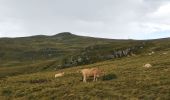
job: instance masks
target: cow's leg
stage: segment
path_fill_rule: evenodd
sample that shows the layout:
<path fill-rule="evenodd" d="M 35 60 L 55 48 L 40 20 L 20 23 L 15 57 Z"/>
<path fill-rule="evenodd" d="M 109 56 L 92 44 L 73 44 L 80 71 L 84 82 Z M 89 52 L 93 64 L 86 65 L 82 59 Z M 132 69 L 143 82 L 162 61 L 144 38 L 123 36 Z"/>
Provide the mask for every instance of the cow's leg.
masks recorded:
<path fill-rule="evenodd" d="M 96 75 L 94 75 L 94 77 L 93 81 L 96 81 Z"/>
<path fill-rule="evenodd" d="M 86 75 L 84 75 L 83 78 L 83 82 L 86 82 Z"/>
<path fill-rule="evenodd" d="M 96 80 L 97 82 L 97 78 L 96 76 Z"/>

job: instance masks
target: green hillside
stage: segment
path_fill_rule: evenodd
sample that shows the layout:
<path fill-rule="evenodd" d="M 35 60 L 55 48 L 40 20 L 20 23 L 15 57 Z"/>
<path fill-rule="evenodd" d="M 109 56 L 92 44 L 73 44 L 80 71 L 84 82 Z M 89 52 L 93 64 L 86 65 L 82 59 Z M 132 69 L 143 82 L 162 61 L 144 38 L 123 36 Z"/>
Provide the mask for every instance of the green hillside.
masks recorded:
<path fill-rule="evenodd" d="M 166 51 L 163 50 L 159 51 L 155 51 L 155 53 L 150 56 L 146 54 L 120 58 L 103 62 L 87 65 L 64 69 L 57 71 L 51 71 L 41 72 L 30 74 L 21 75 L 4 78 L 0 81 L 0 95 L 1 100 L 9 99 L 25 100 L 29 99 L 30 100 L 35 100 L 39 99 L 48 100 L 169 100 L 170 98 L 170 59 L 169 61 L 170 56 L 170 52 L 167 47 Z M 81 74 L 76 72 L 83 68 L 89 68 L 91 67 L 98 67 L 106 71 L 106 75 L 97 82 L 92 82 L 92 80 L 88 80 L 88 83 L 83 83 Z M 62 71 L 66 72 L 65 76 L 58 78 L 54 78 L 55 73 L 61 72 Z M 150 68 L 144 68 L 143 65 L 147 63 L 154 65 Z M 162 54 L 166 52 L 168 54 Z"/>
<path fill-rule="evenodd" d="M 121 44 L 119 40 L 100 39 L 99 38 L 85 37 L 75 35 L 65 32 L 67 33 L 62 33 L 52 36 L 44 36 L 42 35 L 29 37 L 15 38 L 1 38 L 0 41 L 0 57 L 2 64 L 4 60 L 5 61 L 28 61 L 28 62 L 32 61 L 48 59 L 55 58 L 59 58 L 72 53 L 80 50 L 89 46 L 95 45 L 108 44 L 112 43 L 116 46 L 117 46 L 124 43 L 129 44 L 124 41 L 121 41 Z"/>
<path fill-rule="evenodd" d="M 122 40 L 108 39 L 78 36 L 68 32 L 62 32 L 64 33 L 60 33 L 53 36 L 47 36 L 41 35 L 28 37 L 14 38 L 1 38 L 0 41 L 0 77 L 6 77 L 6 76 L 22 74 L 27 73 L 32 73 L 40 71 L 55 70 L 61 69 L 64 68 L 73 67 L 81 65 L 85 65 L 94 63 L 111 59 L 121 58 L 123 57 L 132 56 L 132 54 L 142 54 L 147 53 L 153 51 L 165 50 L 169 50 L 170 43 L 170 39 L 146 40 L 145 41 L 141 40 Z M 129 50 L 126 54 L 123 54 L 123 52 Z"/>
<path fill-rule="evenodd" d="M 142 44 L 142 41 L 126 40 L 122 40 L 106 39 L 89 37 L 79 36 L 72 34 L 68 32 L 63 32 L 65 33 L 60 33 L 53 36 L 47 36 L 41 35 L 28 37 L 14 38 L 1 38 L 0 41 L 0 77 L 3 77 L 11 75 L 16 75 L 26 73 L 31 73 L 39 71 L 51 70 L 77 66 L 77 65 L 88 64 L 97 62 L 107 60 L 109 55 L 113 54 L 114 50 L 129 48 Z M 86 61 L 80 61 L 82 62 L 75 63 L 81 56 L 87 57 L 90 59 L 84 63 Z M 70 59 L 74 57 L 74 64 L 70 64 Z M 84 52 L 85 56 L 81 54 L 83 54 Z M 60 66 L 57 65 L 62 65 Z"/>
<path fill-rule="evenodd" d="M 79 36 L 72 34 L 68 32 L 64 32 L 53 36 L 43 36 L 43 35 L 27 37 L 15 38 L 1 38 L 0 41 L 0 100 L 14 100 L 12 99 L 21 100 L 35 100 L 39 99 L 48 100 L 108 100 L 170 100 L 170 59 L 170 38 L 151 40 L 124 40 L 106 39 L 89 37 Z M 98 67 L 102 69 L 106 72 L 106 75 L 102 77 L 98 82 L 92 82 L 90 79 L 88 83 L 82 83 L 82 77 L 80 73 L 77 72 L 84 68 L 89 68 L 91 67 Z M 55 73 L 61 72 L 64 71 L 65 75 L 59 78 L 54 78 Z M 153 66 L 150 68 L 144 68 L 143 65 L 149 63 Z"/>

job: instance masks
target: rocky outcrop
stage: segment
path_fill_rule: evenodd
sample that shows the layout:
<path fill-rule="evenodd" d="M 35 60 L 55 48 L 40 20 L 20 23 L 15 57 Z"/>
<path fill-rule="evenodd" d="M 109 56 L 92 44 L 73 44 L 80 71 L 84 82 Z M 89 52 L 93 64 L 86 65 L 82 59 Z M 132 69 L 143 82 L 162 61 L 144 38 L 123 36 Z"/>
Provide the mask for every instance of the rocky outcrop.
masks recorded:
<path fill-rule="evenodd" d="M 87 64 L 94 63 L 99 61 L 103 61 L 105 60 L 119 58 L 128 56 L 132 56 L 132 55 L 136 54 L 139 49 L 143 49 L 144 47 L 143 45 L 139 45 L 137 46 L 129 47 L 117 49 L 112 49 L 114 50 L 107 49 L 101 46 L 91 46 L 84 49 L 84 50 L 77 54 L 66 58 L 64 59 L 61 65 L 64 67 L 69 67 L 74 66 Z"/>

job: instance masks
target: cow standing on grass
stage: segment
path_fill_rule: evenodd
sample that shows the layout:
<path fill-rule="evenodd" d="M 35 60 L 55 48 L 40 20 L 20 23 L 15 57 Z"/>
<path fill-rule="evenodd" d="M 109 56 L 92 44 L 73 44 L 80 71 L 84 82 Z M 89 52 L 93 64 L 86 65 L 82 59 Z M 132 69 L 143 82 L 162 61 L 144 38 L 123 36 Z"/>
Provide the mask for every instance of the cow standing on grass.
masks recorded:
<path fill-rule="evenodd" d="M 104 73 L 104 71 L 98 68 L 92 68 L 88 69 L 82 69 L 81 72 L 83 76 L 83 82 L 87 82 L 87 78 L 91 76 L 93 76 L 93 81 L 97 81 L 97 78 L 103 75 Z"/>

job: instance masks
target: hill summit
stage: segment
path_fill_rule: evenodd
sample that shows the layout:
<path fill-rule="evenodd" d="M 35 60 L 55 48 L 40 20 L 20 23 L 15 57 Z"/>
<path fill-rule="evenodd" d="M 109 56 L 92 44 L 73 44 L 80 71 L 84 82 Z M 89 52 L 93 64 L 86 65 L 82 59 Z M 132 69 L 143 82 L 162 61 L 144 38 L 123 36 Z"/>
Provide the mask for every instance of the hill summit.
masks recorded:
<path fill-rule="evenodd" d="M 56 39 L 63 40 L 73 38 L 77 37 L 77 36 L 69 32 L 63 32 L 59 33 L 55 35 L 51 36 L 56 38 L 58 38 Z"/>
<path fill-rule="evenodd" d="M 72 36 L 76 36 L 70 32 L 63 32 L 59 33 L 53 36 L 60 37 L 65 37 Z"/>

